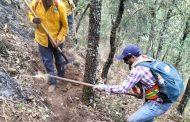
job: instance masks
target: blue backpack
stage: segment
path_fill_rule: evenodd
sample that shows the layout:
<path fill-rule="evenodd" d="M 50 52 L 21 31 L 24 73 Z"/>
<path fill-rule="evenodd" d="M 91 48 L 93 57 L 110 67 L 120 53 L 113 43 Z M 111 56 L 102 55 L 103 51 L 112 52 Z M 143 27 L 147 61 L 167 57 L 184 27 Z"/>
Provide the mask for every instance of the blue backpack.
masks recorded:
<path fill-rule="evenodd" d="M 168 64 L 164 62 L 156 60 L 151 60 L 153 61 L 147 61 L 138 63 L 136 66 L 144 66 L 150 68 L 151 71 L 153 75 L 158 82 L 160 89 L 160 94 L 159 92 L 160 97 L 162 97 L 164 101 L 169 102 L 175 102 L 182 92 L 183 92 L 184 88 L 183 81 L 177 70 L 176 71 L 175 67 L 170 64 Z M 161 79 L 159 78 L 161 75 Z"/>

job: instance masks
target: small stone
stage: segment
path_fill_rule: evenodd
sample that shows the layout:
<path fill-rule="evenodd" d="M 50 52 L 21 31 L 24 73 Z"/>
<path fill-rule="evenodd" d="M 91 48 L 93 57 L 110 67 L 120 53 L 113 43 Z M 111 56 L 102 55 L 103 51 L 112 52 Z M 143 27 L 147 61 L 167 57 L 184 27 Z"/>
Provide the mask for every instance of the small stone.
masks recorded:
<path fill-rule="evenodd" d="M 75 97 L 75 100 L 78 101 L 81 99 L 79 97 Z"/>
<path fill-rule="evenodd" d="M 68 88 L 64 88 L 60 91 L 67 92 L 68 90 Z"/>

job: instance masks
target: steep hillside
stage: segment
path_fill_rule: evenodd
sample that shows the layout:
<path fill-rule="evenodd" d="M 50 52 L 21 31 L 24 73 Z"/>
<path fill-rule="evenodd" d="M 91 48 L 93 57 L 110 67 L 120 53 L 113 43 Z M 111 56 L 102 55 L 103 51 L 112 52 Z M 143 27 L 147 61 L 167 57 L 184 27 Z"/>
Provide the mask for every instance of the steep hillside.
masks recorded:
<path fill-rule="evenodd" d="M 38 54 L 37 47 L 35 43 L 33 43 L 33 30 L 28 23 L 26 16 L 26 12 L 21 9 L 16 5 L 10 4 L 6 1 L 0 1 L 0 14 L 2 18 L 0 21 L 0 68 L 2 69 L 0 73 L 1 83 L 5 83 L 10 85 L 0 85 L 0 91 L 7 91 L 15 95 L 11 95 L 0 93 L 0 103 L 1 107 L 0 116 L 0 122 L 9 121 L 13 122 L 17 121 L 21 122 L 28 121 L 38 122 L 45 121 L 53 122 L 74 121 L 82 121 L 80 122 L 89 121 L 107 120 L 111 121 L 112 120 L 104 116 L 92 108 L 85 105 L 81 102 L 82 91 L 82 87 L 77 84 L 72 84 L 60 81 L 56 90 L 56 93 L 50 94 L 47 93 L 47 80 L 42 78 L 34 78 L 40 71 L 41 74 L 45 73 L 44 68 Z M 81 63 L 75 62 L 67 66 L 66 73 L 66 78 L 82 81 L 84 66 L 80 64 L 84 64 L 84 59 L 79 56 L 75 56 L 80 58 Z M 82 51 L 77 51 L 80 53 Z M 8 77 L 10 79 L 5 79 Z M 70 55 L 68 56 L 75 57 Z"/>

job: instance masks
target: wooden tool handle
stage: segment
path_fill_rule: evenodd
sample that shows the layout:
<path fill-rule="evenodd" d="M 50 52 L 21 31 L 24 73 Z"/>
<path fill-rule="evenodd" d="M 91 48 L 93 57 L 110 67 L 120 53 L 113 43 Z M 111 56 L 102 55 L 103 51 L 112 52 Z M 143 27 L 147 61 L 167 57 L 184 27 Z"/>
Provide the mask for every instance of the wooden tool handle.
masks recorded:
<path fill-rule="evenodd" d="M 56 78 L 56 79 L 65 81 L 78 84 L 83 85 L 90 87 L 94 87 L 95 85 L 83 82 L 69 79 L 56 76 L 51 75 L 47 75 L 52 78 Z M 126 95 L 135 96 L 133 97 L 138 97 L 138 95 L 131 93 L 125 93 Z"/>
<path fill-rule="evenodd" d="M 47 75 L 52 78 L 56 78 L 56 79 L 65 81 L 78 84 L 87 86 L 92 87 L 96 86 L 95 85 L 83 82 L 69 79 L 56 76 L 51 75 Z"/>

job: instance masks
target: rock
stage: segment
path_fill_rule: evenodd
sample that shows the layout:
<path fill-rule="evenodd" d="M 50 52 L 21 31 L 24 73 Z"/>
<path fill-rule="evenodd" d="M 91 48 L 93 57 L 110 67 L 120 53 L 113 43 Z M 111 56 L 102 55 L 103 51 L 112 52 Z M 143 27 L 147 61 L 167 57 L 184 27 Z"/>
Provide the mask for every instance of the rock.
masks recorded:
<path fill-rule="evenodd" d="M 62 88 L 61 91 L 63 92 L 67 92 L 68 90 L 68 88 Z"/>

